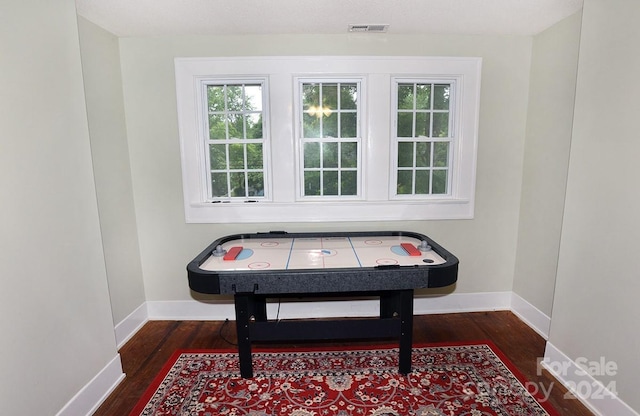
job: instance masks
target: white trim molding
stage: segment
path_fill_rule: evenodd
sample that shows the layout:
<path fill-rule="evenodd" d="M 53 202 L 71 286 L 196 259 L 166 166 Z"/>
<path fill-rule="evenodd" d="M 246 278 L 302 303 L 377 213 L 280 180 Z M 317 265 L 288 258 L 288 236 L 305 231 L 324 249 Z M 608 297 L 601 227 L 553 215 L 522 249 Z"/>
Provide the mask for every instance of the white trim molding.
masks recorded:
<path fill-rule="evenodd" d="M 551 318 L 514 292 L 512 292 L 510 310 L 531 328 L 546 340 L 548 340 L 549 333 L 551 322 Z"/>
<path fill-rule="evenodd" d="M 283 319 L 298 319 L 375 316 L 379 315 L 379 303 L 377 299 L 364 298 L 357 300 L 326 300 L 313 302 L 297 300 L 293 301 L 271 302 L 267 304 L 267 315 L 270 320 L 276 317 Z M 414 314 L 452 313 L 509 310 L 511 305 L 511 292 L 491 292 L 487 293 L 455 293 L 444 295 L 416 295 L 414 299 Z M 211 302 L 190 300 L 186 301 L 147 301 L 148 320 L 235 320 L 235 312 L 232 298 L 219 301 Z"/>
<path fill-rule="evenodd" d="M 120 349 L 132 336 L 136 334 L 149 319 L 149 315 L 147 309 L 147 301 L 137 308 L 123 320 L 116 325 L 114 329 L 116 338 L 117 348 Z"/>
<path fill-rule="evenodd" d="M 84 415 L 88 416 L 93 415 L 98 408 L 121 382 L 126 377 L 122 370 L 120 355 L 118 354 L 69 401 L 55 416 L 77 416 Z"/>
<path fill-rule="evenodd" d="M 175 58 L 175 74 L 185 219 L 189 223 L 241 223 L 298 222 L 451 219 L 468 219 L 474 217 L 475 185 L 482 58 L 478 57 L 358 56 L 260 56 L 256 57 Z M 297 156 L 298 139 L 292 121 L 296 118 L 294 91 L 298 86 L 296 79 L 361 79 L 362 85 L 359 106 L 362 134 L 359 138 L 361 191 L 357 200 L 328 197 L 300 198 L 299 181 L 301 165 Z M 451 130 L 456 134 L 451 139 L 448 193 L 409 199 L 390 197 L 389 191 L 392 186 L 393 148 L 389 133 L 394 131 L 395 116 L 389 111 L 393 97 L 391 84 L 395 77 L 410 79 L 436 79 L 456 84 L 451 101 L 456 107 L 451 113 Z M 209 194 L 210 181 L 206 173 L 209 169 L 207 148 L 208 131 L 204 86 L 216 80 L 239 83 L 246 79 L 264 79 L 265 102 L 270 103 L 265 128 L 265 174 L 269 179 L 265 185 L 265 195 L 251 200 L 229 198 L 215 201 Z M 278 155 L 276 163 L 269 155 Z M 279 139 L 267 141 L 266 136 Z"/>

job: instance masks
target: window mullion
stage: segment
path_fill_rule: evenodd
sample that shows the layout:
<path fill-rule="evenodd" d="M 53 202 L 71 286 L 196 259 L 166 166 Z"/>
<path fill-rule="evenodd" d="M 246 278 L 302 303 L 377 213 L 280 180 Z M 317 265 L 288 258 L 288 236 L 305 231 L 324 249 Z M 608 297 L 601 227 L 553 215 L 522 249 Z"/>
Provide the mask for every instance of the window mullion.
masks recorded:
<path fill-rule="evenodd" d="M 248 161 L 247 154 L 247 148 L 246 143 L 243 143 L 243 170 L 244 174 L 245 192 L 245 196 L 249 198 L 249 179 L 248 181 L 249 175 Z M 243 124 L 245 124 L 245 138 L 247 137 L 246 130 L 246 124 L 243 119 Z"/>
<path fill-rule="evenodd" d="M 429 132 L 429 136 L 432 140 L 433 138 L 433 134 L 434 112 L 434 100 L 435 102 L 433 95 L 435 90 L 435 86 L 432 82 L 430 85 L 431 91 L 429 111 L 430 110 Z M 429 192 L 431 195 L 431 181 L 430 184 L 430 192 Z"/>
<path fill-rule="evenodd" d="M 227 197 L 232 199 L 232 183 L 231 179 L 233 175 L 232 163 L 231 156 L 231 148 L 232 144 L 234 144 L 229 134 L 227 140 L 226 154 L 227 160 L 227 168 L 226 166 L 227 174 Z"/>
<path fill-rule="evenodd" d="M 433 192 L 433 183 L 434 163 L 435 141 L 431 140 L 429 145 L 430 149 L 429 173 L 429 194 L 431 195 Z"/>
<path fill-rule="evenodd" d="M 324 196 L 324 141 L 321 137 L 320 141 L 319 152 L 320 157 L 319 164 L 319 174 L 320 186 L 319 190 L 320 196 Z M 322 117 L 320 120 L 321 126 L 322 126 Z M 319 135 L 322 135 L 322 127 L 320 129 L 321 134 Z M 322 102 L 322 100 L 319 101 Z"/>

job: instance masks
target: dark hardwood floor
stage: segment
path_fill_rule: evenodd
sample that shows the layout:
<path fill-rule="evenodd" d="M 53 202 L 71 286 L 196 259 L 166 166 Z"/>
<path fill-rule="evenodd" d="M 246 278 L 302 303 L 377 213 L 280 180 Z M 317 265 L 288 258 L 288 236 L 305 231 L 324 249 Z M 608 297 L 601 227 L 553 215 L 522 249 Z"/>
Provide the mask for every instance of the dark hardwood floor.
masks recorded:
<path fill-rule="evenodd" d="M 544 355 L 545 341 L 512 313 L 507 311 L 494 312 L 418 315 L 414 318 L 414 343 L 470 341 L 490 340 L 498 347 L 529 381 L 545 391 L 551 388 L 550 401 L 555 409 L 562 415 L 581 416 L 593 415 L 579 400 L 568 397 L 567 390 L 545 370 L 540 370 L 538 362 Z M 120 351 L 123 367 L 127 376 L 96 412 L 94 416 L 127 416 L 131 410 L 174 351 L 178 349 L 235 349 L 235 324 L 232 320 L 226 324 L 222 321 L 149 321 Z M 374 342 L 369 340 L 342 344 L 370 344 Z M 388 340 L 379 342 L 388 344 Z"/>

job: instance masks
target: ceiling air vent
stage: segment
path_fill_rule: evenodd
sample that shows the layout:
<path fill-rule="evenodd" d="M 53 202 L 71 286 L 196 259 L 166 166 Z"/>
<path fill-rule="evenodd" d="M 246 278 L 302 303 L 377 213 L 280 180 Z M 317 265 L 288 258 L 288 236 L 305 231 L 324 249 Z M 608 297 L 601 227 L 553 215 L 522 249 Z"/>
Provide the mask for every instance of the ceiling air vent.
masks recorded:
<path fill-rule="evenodd" d="M 349 32 L 361 32 L 382 33 L 387 32 L 389 24 L 350 24 L 349 27 Z"/>

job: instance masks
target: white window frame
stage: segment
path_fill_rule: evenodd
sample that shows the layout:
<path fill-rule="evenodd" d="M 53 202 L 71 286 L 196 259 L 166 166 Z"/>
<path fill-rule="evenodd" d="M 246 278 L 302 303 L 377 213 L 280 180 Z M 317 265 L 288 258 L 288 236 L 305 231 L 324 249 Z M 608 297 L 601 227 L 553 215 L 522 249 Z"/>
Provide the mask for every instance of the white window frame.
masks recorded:
<path fill-rule="evenodd" d="M 298 156 L 296 168 L 297 174 L 297 201 L 319 202 L 340 201 L 352 201 L 364 199 L 363 193 L 362 180 L 364 173 L 364 168 L 362 160 L 362 152 L 363 142 L 362 138 L 366 133 L 366 128 L 362 122 L 362 115 L 366 110 L 366 94 L 362 91 L 366 91 L 366 78 L 362 77 L 337 78 L 329 77 L 294 77 L 295 117 L 295 134 L 296 152 Z M 320 138 L 311 140 L 304 139 L 302 134 L 303 116 L 302 92 L 301 88 L 304 83 L 354 83 L 358 85 L 357 113 L 357 127 L 358 133 L 356 138 L 340 138 L 339 142 L 357 142 L 357 195 L 341 196 L 305 196 L 304 189 L 304 143 L 308 141 L 316 141 L 322 143 L 328 141 L 335 141 L 324 138 Z"/>
<path fill-rule="evenodd" d="M 392 144 L 390 150 L 392 170 L 389 185 L 389 194 L 391 200 L 427 200 L 434 201 L 451 199 L 453 194 L 457 189 L 453 182 L 458 179 L 458 175 L 453 175 L 453 170 L 460 162 L 457 157 L 460 153 L 458 135 L 458 131 L 462 131 L 461 124 L 462 120 L 458 113 L 458 106 L 462 99 L 459 85 L 462 81 L 461 77 L 437 78 L 426 76 L 416 78 L 392 77 L 392 101 L 391 124 L 392 128 L 390 135 Z M 398 112 L 397 87 L 401 83 L 420 84 L 449 84 L 452 92 L 450 99 L 449 118 L 449 136 L 445 138 L 431 137 L 413 137 L 402 140 L 397 137 L 397 117 Z M 448 192 L 441 194 L 397 194 L 398 156 L 398 142 L 403 141 L 421 141 L 421 139 L 426 142 L 449 142 L 447 181 Z M 432 161 L 430 170 L 435 170 L 433 164 L 433 151 L 430 156 Z"/>
<path fill-rule="evenodd" d="M 202 78 L 198 79 L 201 88 L 198 101 L 208 103 L 207 86 L 260 84 L 262 91 L 263 137 L 261 141 L 263 153 L 264 196 L 238 197 L 212 197 L 211 168 L 202 169 L 203 179 L 203 185 L 202 190 L 206 192 L 203 198 L 204 201 L 213 203 L 227 201 L 237 201 L 241 202 L 257 200 L 263 200 L 267 201 L 271 200 L 270 191 L 270 171 L 269 132 L 268 83 L 265 77 L 246 78 L 242 77 L 234 78 Z M 200 141 L 202 145 L 202 150 L 201 159 L 204 160 L 205 167 L 211 167 L 209 146 L 216 142 L 209 139 L 209 115 L 207 109 L 200 105 L 198 117 L 199 123 L 202 128 Z M 219 144 L 229 144 L 233 142 L 242 144 L 256 142 L 256 139 L 243 139 L 239 140 L 221 140 Z M 228 166 L 227 171 L 232 170 Z"/>
<path fill-rule="evenodd" d="M 182 165 L 185 218 L 188 223 L 256 223 L 351 221 L 388 221 L 473 218 L 480 88 L 481 59 L 473 57 L 390 57 L 303 56 L 290 57 L 176 58 L 175 64 L 178 122 Z M 269 198 L 250 204 L 238 202 L 220 203 L 207 202 L 202 170 L 206 161 L 201 141 L 202 123 L 198 115 L 200 103 L 198 92 L 203 79 L 243 79 L 265 78 L 268 92 L 269 118 L 267 122 L 270 147 L 267 151 Z M 315 78 L 341 77 L 346 79 L 363 78 L 366 89 L 361 92 L 366 98 L 363 102 L 368 111 L 361 113 L 362 125 L 361 168 L 365 173 L 361 179 L 362 198 L 358 200 L 300 200 L 298 187 L 299 149 L 296 144 L 295 121 L 296 96 L 294 92 L 297 78 Z M 393 171 L 394 142 L 391 138 L 393 127 L 393 77 L 400 78 L 426 78 L 457 79 L 456 92 L 459 101 L 456 112 L 459 116 L 455 149 L 452 149 L 451 193 L 437 198 L 408 199 L 394 199 L 390 193 Z"/>

